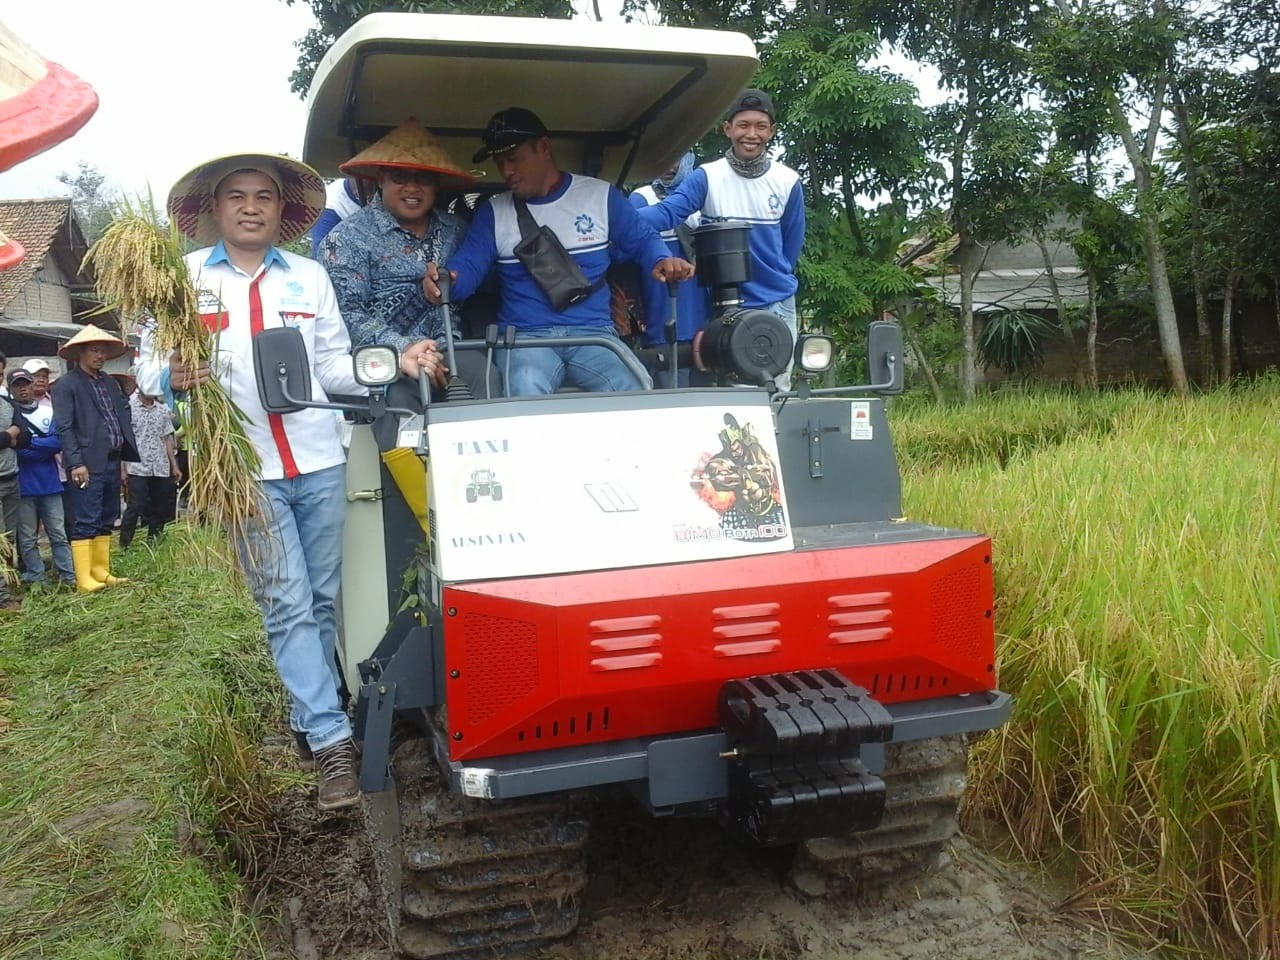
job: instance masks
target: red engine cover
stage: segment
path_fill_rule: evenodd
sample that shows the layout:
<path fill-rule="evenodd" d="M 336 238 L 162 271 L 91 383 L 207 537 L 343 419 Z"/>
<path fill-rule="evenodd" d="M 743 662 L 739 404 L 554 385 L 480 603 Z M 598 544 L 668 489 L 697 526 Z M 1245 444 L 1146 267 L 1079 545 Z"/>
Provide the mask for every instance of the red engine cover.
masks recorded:
<path fill-rule="evenodd" d="M 992 567 L 989 537 L 970 537 L 847 547 L 693 563 L 454 585 L 443 589 L 448 716 L 453 760 L 469 760 L 565 746 L 716 727 L 716 693 L 728 679 L 805 669 L 834 668 L 887 704 L 995 688 Z"/>

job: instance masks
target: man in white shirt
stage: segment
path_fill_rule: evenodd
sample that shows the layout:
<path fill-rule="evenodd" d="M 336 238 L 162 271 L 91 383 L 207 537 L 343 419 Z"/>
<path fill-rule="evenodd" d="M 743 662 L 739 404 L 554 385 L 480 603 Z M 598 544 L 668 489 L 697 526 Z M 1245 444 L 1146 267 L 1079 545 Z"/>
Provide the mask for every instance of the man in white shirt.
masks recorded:
<path fill-rule="evenodd" d="M 261 480 L 267 511 L 266 552 L 240 544 L 241 560 L 265 621 L 268 640 L 277 670 L 292 699 L 291 720 L 304 759 L 314 758 L 319 780 L 318 803 L 324 811 L 358 804 L 357 755 L 349 720 L 340 702 L 334 653 L 336 638 L 335 602 L 339 586 L 345 500 L 344 454 L 329 410 L 307 409 L 284 415 L 265 412 L 258 395 L 252 357 L 252 336 L 269 327 L 293 326 L 301 332 L 310 361 L 313 396 L 367 393 L 354 379 L 349 340 L 329 278 L 320 264 L 276 247 L 303 235 L 325 205 L 323 180 L 309 167 L 288 157 L 241 155 L 206 162 L 181 178 L 170 193 L 167 211 L 182 233 L 204 246 L 184 258 L 197 294 L 201 319 L 218 337 L 214 365 L 189 366 L 180 356 L 160 356 L 149 333 L 144 332 L 137 371 L 140 390 L 157 397 L 166 389 L 185 390 L 214 375 L 245 416 L 245 431 L 261 459 Z"/>

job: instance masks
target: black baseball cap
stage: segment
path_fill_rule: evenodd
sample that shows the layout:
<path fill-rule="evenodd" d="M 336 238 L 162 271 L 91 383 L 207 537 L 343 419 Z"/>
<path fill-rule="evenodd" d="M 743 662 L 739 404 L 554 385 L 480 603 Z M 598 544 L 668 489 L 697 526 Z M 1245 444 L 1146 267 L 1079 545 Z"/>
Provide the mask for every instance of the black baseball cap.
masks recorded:
<path fill-rule="evenodd" d="M 762 111 L 769 116 L 771 122 L 775 121 L 774 107 L 770 96 L 762 90 L 750 88 L 742 92 L 729 109 L 727 119 L 731 121 L 738 113 L 750 110 Z"/>
<path fill-rule="evenodd" d="M 547 135 L 547 129 L 539 117 L 530 110 L 518 107 L 510 107 L 494 114 L 490 119 L 482 136 L 485 146 L 473 155 L 473 162 L 479 163 L 496 154 L 504 153 L 527 141 Z"/>
<path fill-rule="evenodd" d="M 10 386 L 19 381 L 29 382 L 33 382 L 33 375 L 28 371 L 20 367 L 11 371 L 7 375 L 7 382 Z"/>

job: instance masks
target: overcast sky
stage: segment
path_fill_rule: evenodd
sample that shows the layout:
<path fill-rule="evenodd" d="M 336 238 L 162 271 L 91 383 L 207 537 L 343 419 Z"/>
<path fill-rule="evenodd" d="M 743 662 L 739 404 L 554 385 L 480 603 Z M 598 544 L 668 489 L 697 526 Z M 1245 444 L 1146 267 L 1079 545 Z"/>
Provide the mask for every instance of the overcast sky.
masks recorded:
<path fill-rule="evenodd" d="M 46 59 L 62 64 L 94 87 L 101 101 L 96 114 L 73 138 L 0 174 L 0 199 L 67 195 L 55 176 L 62 171 L 73 172 L 81 158 L 101 169 L 116 187 L 135 196 L 149 184 L 161 204 L 174 180 L 203 160 L 244 150 L 300 153 L 305 121 L 304 102 L 289 90 L 288 77 L 297 62 L 295 43 L 315 21 L 304 3 L 289 6 L 277 0 L 1 0 L 0 21 Z"/>

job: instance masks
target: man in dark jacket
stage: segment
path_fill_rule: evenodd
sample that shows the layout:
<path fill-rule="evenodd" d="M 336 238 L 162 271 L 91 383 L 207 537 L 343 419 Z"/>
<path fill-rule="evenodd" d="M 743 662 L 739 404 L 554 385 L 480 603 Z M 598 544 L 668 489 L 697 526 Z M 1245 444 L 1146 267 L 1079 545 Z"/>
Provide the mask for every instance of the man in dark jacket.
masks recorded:
<path fill-rule="evenodd" d="M 63 464 L 70 482 L 73 514 L 69 521 L 69 536 L 78 590 L 92 592 L 124 581 L 108 572 L 112 530 L 120 512 L 121 461 L 138 462 L 129 406 L 116 379 L 102 372 L 106 362 L 126 351 L 123 341 L 94 325 L 88 325 L 59 350 L 59 355 L 76 365 L 56 381 L 52 389 L 55 422 L 63 450 Z"/>
<path fill-rule="evenodd" d="M 0 567 L 9 567 L 12 563 L 12 540 L 18 524 L 18 514 L 21 501 L 18 477 L 18 462 L 15 450 L 29 445 L 31 435 L 24 427 L 12 403 L 6 397 L 0 397 L 0 517 L 4 526 L 0 527 L 7 536 L 0 559 Z M 20 601 L 14 597 L 8 585 L 6 576 L 0 575 L 0 610 L 16 610 L 21 606 Z"/>

